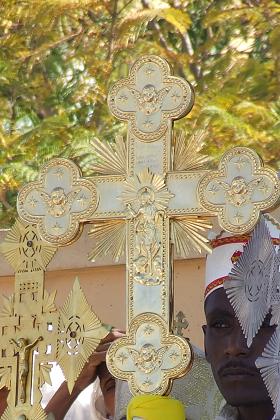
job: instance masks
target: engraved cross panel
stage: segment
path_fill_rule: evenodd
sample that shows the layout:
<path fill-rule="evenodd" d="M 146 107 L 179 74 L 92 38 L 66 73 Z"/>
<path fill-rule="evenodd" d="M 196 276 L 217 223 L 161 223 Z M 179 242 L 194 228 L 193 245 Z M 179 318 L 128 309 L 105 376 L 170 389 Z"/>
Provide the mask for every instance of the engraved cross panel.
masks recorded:
<path fill-rule="evenodd" d="M 18 198 L 18 213 L 21 218 L 30 223 L 37 224 L 39 232 L 44 239 L 52 243 L 59 245 L 68 243 L 76 237 L 81 225 L 82 221 L 87 220 L 96 208 L 97 202 L 96 190 L 91 181 L 80 177 L 80 170 L 74 163 L 66 159 L 54 159 L 44 165 L 41 171 L 39 181 L 28 184 L 22 188 Z"/>
<path fill-rule="evenodd" d="M 169 66 L 165 60 L 154 56 L 147 56 L 135 62 L 130 71 L 129 77 L 116 83 L 111 90 L 108 99 L 109 106 L 113 114 L 119 119 L 129 121 L 129 132 L 144 141 L 150 142 L 164 135 L 172 119 L 177 119 L 182 117 L 187 114 L 192 107 L 193 103 L 193 91 L 190 84 L 186 83 L 185 80 L 171 76 Z"/>
<path fill-rule="evenodd" d="M 277 202 L 279 195 L 279 185 L 275 171 L 268 168 L 263 168 L 261 160 L 257 154 L 252 150 L 242 147 L 236 147 L 225 153 L 219 165 L 219 170 L 211 172 L 202 179 L 199 185 L 199 189 L 200 201 L 205 208 L 218 214 L 219 222 L 220 226 L 227 231 L 238 234 L 245 230 L 252 230 L 259 218 L 260 211 L 272 207 Z"/>

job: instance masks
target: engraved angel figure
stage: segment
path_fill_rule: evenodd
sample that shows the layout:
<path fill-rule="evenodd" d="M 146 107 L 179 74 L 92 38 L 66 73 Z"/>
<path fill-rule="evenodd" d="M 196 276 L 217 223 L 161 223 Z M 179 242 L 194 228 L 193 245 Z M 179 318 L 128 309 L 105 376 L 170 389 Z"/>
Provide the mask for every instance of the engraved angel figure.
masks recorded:
<path fill-rule="evenodd" d="M 29 371 L 29 358 L 31 350 L 38 342 L 43 340 L 43 336 L 40 336 L 30 344 L 27 344 L 27 340 L 23 338 L 19 338 L 18 340 L 10 339 L 10 343 L 14 345 L 15 351 L 19 358 L 19 378 L 20 386 L 19 399 L 21 403 L 25 403 L 26 399 L 26 389 L 27 379 Z"/>
<path fill-rule="evenodd" d="M 224 181 L 220 180 L 216 181 L 218 185 L 222 187 L 225 191 L 228 201 L 235 206 L 239 207 L 246 203 L 250 201 L 252 194 L 254 190 L 261 182 L 264 178 L 257 178 L 247 183 L 243 177 L 237 175 L 232 181 L 231 185 L 230 185 Z"/>
<path fill-rule="evenodd" d="M 165 87 L 157 91 L 154 85 L 150 84 L 146 84 L 140 93 L 137 89 L 132 89 L 132 93 L 136 99 L 138 104 L 139 110 L 143 112 L 146 115 L 150 115 L 160 110 L 162 106 L 163 101 L 166 95 L 170 91 L 170 87 Z"/>
<path fill-rule="evenodd" d="M 162 365 L 163 359 L 164 354 L 168 348 L 167 346 L 160 347 L 159 349 L 155 349 L 153 345 L 147 342 L 139 351 L 132 348 L 128 349 L 129 352 L 133 359 L 135 366 L 142 372 L 148 374 L 157 369 Z"/>
<path fill-rule="evenodd" d="M 134 260 L 134 266 L 137 279 L 144 284 L 150 283 L 160 283 L 162 273 L 161 258 L 155 258 L 159 255 L 161 240 L 161 231 L 162 219 L 164 215 L 163 211 L 158 210 L 154 203 L 154 193 L 150 188 L 144 187 L 138 193 L 140 204 L 138 212 L 136 212 L 132 209 L 131 204 L 127 205 L 133 217 L 136 218 L 135 227 L 135 240 L 136 256 Z"/>
<path fill-rule="evenodd" d="M 47 210 L 50 215 L 54 217 L 60 217 L 69 211 L 74 200 L 79 193 L 81 189 L 78 189 L 71 191 L 66 195 L 62 187 L 56 187 L 51 191 L 50 195 L 44 191 L 40 191 L 40 196 L 44 201 L 47 207 Z"/>

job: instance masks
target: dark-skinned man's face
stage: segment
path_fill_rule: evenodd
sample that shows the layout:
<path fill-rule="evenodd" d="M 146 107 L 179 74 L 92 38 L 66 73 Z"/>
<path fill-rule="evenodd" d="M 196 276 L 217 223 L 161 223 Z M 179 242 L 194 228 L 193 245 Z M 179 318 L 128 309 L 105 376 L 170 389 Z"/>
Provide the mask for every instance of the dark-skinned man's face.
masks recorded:
<path fill-rule="evenodd" d="M 265 346 L 271 337 L 276 327 L 269 326 L 269 317 L 267 317 L 258 333 L 254 339 L 250 348 L 247 347 L 246 340 L 236 317 L 233 309 L 226 295 L 224 288 L 220 288 L 210 294 L 207 298 L 205 304 L 205 312 L 207 325 L 203 327 L 205 335 L 205 347 L 206 357 L 211 366 L 215 380 L 222 394 L 227 402 L 231 405 L 237 407 L 254 405 L 270 400 L 266 388 L 259 372 L 255 365 L 256 358 L 261 355 Z"/>
<path fill-rule="evenodd" d="M 100 385 L 102 393 L 104 398 L 104 402 L 107 412 L 107 414 L 112 416 L 114 415 L 115 405 L 115 379 L 108 370 L 105 362 L 101 363 L 98 367 L 98 376 L 100 380 Z"/>

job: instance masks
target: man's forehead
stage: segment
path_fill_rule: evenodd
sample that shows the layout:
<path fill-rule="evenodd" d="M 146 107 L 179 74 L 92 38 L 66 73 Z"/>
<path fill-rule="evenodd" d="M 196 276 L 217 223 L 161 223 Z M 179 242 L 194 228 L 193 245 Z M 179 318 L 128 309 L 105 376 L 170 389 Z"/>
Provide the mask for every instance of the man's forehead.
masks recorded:
<path fill-rule="evenodd" d="M 204 306 L 205 314 L 206 316 L 215 312 L 216 313 L 220 312 L 222 313 L 226 313 L 229 315 L 235 316 L 234 310 L 233 309 L 230 303 L 225 291 L 223 287 L 216 290 L 209 295 L 206 300 Z"/>

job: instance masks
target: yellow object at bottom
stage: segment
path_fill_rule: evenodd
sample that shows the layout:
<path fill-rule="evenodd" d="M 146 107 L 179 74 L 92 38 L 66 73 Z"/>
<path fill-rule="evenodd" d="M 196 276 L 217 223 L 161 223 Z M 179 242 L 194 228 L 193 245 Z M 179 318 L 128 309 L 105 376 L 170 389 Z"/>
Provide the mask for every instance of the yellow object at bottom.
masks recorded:
<path fill-rule="evenodd" d="M 183 404 L 179 401 L 165 396 L 149 395 L 142 395 L 140 396 L 136 396 L 132 399 L 128 405 L 127 410 L 127 420 L 133 420 L 135 416 L 135 418 L 140 418 L 144 420 L 185 420 L 185 413 Z"/>

